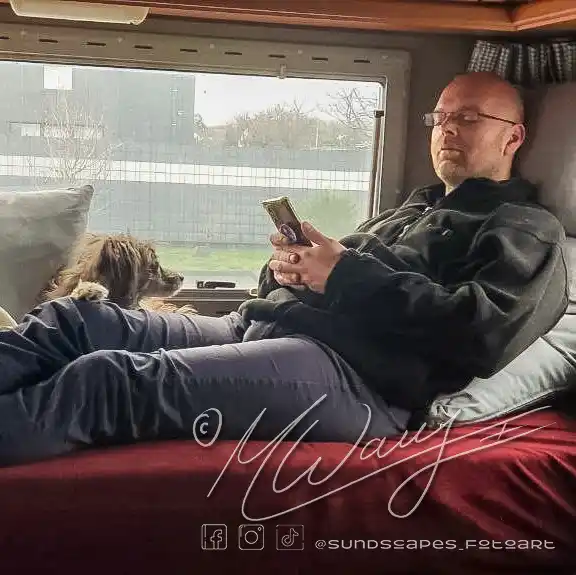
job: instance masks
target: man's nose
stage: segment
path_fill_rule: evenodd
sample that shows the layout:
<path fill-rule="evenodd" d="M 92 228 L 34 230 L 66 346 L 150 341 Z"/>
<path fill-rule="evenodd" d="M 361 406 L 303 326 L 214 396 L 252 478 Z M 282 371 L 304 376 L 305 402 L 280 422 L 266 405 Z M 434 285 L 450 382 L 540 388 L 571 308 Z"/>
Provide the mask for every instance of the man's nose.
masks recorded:
<path fill-rule="evenodd" d="M 439 125 L 440 130 L 444 133 L 456 134 L 458 130 L 458 123 L 455 119 L 448 115 Z"/>

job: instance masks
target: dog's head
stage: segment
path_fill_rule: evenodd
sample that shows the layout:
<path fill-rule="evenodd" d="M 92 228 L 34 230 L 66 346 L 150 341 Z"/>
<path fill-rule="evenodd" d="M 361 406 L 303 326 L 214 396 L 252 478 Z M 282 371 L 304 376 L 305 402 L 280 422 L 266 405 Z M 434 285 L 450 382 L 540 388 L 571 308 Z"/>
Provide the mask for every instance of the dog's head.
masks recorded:
<path fill-rule="evenodd" d="M 169 297 L 176 294 L 181 289 L 184 279 L 182 275 L 161 266 L 156 252 L 152 243 L 135 238 L 127 234 L 105 235 L 87 234 L 72 257 L 73 265 L 59 273 L 56 290 L 52 290 L 51 297 L 57 297 L 70 294 L 80 280 L 99 283 L 109 289 L 109 300 L 125 308 L 136 308 L 141 298 L 156 297 Z"/>

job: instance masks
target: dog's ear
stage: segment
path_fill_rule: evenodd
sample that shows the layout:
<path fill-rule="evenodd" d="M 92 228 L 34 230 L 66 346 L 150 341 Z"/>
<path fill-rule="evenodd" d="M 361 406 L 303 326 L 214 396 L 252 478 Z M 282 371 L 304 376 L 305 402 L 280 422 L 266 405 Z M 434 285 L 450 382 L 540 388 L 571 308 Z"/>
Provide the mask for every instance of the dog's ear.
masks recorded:
<path fill-rule="evenodd" d="M 161 268 L 154 244 L 154 243 L 148 240 L 142 240 L 137 242 L 137 248 L 139 252 L 142 265 L 150 274 L 159 274 Z"/>
<path fill-rule="evenodd" d="M 130 240 L 119 236 L 109 236 L 103 239 L 98 255 L 93 261 L 90 276 L 100 278 L 97 280 L 108 288 L 110 301 L 116 302 L 120 305 L 128 307 L 134 303 L 137 296 L 138 276 L 141 266 L 140 256 Z"/>

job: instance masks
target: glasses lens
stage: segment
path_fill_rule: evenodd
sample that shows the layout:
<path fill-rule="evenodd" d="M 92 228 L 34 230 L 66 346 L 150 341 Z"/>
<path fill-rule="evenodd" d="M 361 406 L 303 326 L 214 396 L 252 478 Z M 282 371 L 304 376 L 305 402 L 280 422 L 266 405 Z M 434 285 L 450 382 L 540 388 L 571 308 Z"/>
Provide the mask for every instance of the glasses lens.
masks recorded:
<path fill-rule="evenodd" d="M 461 124 L 469 124 L 477 122 L 481 114 L 475 111 L 445 112 L 436 111 L 438 112 L 427 113 L 423 115 L 425 125 L 431 127 L 440 125 L 449 118 L 455 122 Z"/>
<path fill-rule="evenodd" d="M 432 127 L 436 125 L 441 122 L 440 114 L 436 113 L 426 113 L 423 117 L 425 125 L 429 127 Z"/>
<path fill-rule="evenodd" d="M 479 113 L 475 111 L 465 111 L 460 113 L 460 121 L 466 123 L 474 123 L 478 121 L 480 117 Z"/>

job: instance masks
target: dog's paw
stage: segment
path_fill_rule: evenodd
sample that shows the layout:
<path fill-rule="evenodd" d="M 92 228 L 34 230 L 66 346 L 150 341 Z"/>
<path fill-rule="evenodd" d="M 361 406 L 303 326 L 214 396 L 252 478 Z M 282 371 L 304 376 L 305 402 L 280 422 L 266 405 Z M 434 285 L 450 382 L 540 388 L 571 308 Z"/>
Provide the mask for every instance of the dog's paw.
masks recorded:
<path fill-rule="evenodd" d="M 108 298 L 109 294 L 109 290 L 99 283 L 81 281 L 71 293 L 72 298 L 80 300 L 103 300 Z"/>
<path fill-rule="evenodd" d="M 192 306 L 188 304 L 176 309 L 176 312 L 185 315 L 198 315 L 198 310 Z"/>

